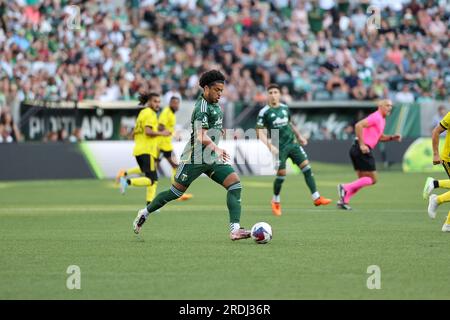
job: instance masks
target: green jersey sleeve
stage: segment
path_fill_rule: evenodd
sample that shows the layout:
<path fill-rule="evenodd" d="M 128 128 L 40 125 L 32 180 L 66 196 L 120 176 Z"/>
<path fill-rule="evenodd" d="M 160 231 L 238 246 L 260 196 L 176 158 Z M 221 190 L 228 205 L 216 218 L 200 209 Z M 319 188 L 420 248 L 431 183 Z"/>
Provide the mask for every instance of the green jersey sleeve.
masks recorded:
<path fill-rule="evenodd" d="M 267 128 L 267 124 L 265 118 L 265 114 L 268 109 L 267 105 L 266 107 L 262 108 L 258 114 L 257 118 L 256 127 L 257 128 Z"/>

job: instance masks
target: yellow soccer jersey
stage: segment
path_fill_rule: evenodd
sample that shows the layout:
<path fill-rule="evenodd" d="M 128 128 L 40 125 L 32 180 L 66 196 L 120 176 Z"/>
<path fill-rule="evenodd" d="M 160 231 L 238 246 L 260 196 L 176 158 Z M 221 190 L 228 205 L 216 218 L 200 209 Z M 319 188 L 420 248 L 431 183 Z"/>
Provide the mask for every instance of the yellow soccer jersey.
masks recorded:
<path fill-rule="evenodd" d="M 172 137 L 174 133 L 175 129 L 176 121 L 176 116 L 175 114 L 170 107 L 165 107 L 159 116 L 159 124 L 164 125 L 165 129 L 169 131 L 171 135 L 166 137 L 162 136 L 159 137 L 158 146 L 160 150 L 165 151 L 169 151 L 173 150 L 172 141 Z"/>
<path fill-rule="evenodd" d="M 141 110 L 137 118 L 134 130 L 134 138 L 135 144 L 133 152 L 134 156 L 145 154 L 149 154 L 156 158 L 157 156 L 157 137 L 151 137 L 145 134 L 145 127 L 150 127 L 154 131 L 158 131 L 158 120 L 156 112 L 150 108 L 147 107 Z"/>
<path fill-rule="evenodd" d="M 441 159 L 442 160 L 446 162 L 450 162 L 450 131 L 449 133 L 450 125 L 450 112 L 448 112 L 445 117 L 441 120 L 440 124 L 443 128 L 447 130 L 447 134 L 446 136 L 444 145 L 440 155 Z"/>

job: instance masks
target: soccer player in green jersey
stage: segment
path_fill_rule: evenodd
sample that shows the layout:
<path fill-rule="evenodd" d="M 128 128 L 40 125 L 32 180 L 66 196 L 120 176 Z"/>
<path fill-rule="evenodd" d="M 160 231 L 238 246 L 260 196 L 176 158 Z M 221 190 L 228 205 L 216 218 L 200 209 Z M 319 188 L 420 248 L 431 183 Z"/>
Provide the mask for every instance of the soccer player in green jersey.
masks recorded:
<path fill-rule="evenodd" d="M 304 176 L 307 185 L 311 192 L 313 201 L 315 206 L 328 205 L 332 200 L 323 197 L 319 194 L 307 155 L 302 146 L 307 145 L 307 141 L 300 133 L 290 118 L 290 112 L 288 106 L 280 102 L 280 87 L 276 84 L 270 84 L 267 90 L 268 94 L 268 104 L 259 112 L 256 125 L 258 137 L 278 159 L 276 165 L 277 175 L 273 187 L 274 193 L 272 201 L 272 211 L 274 215 L 279 216 L 282 214 L 280 196 L 281 188 L 286 176 L 286 162 L 289 157 L 294 164 L 298 165 Z"/>
<path fill-rule="evenodd" d="M 250 237 L 250 231 L 240 227 L 241 205 L 241 184 L 238 176 L 231 165 L 226 162 L 230 160 L 229 154 L 217 145 L 222 135 L 222 128 L 223 113 L 218 103 L 224 89 L 225 76 L 217 70 L 209 70 L 200 77 L 199 84 L 204 93 L 197 99 L 191 119 L 192 132 L 191 137 L 184 150 L 175 176 L 175 180 L 169 190 L 159 193 L 155 198 L 146 208 L 139 210 L 138 214 L 133 223 L 134 232 L 139 233 L 150 214 L 162 207 L 167 203 L 182 196 L 192 182 L 204 173 L 214 181 L 227 189 L 227 203 L 230 221 L 230 236 L 231 240 L 245 239 Z"/>

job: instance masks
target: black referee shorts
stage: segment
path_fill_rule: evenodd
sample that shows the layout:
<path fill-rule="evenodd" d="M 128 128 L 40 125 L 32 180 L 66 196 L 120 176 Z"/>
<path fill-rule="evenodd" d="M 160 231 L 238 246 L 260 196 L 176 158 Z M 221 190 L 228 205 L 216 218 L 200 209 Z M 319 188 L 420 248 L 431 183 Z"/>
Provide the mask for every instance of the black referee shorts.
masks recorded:
<path fill-rule="evenodd" d="M 353 164 L 354 169 L 358 171 L 376 171 L 376 168 L 375 159 L 373 155 L 373 151 L 369 146 L 370 152 L 366 154 L 365 154 L 361 152 L 359 145 L 357 141 L 355 141 L 355 142 L 350 149 L 350 150 L 349 154 Z"/>
<path fill-rule="evenodd" d="M 155 158 L 149 154 L 143 154 L 136 156 L 136 158 L 137 162 L 141 170 L 145 175 L 145 176 L 153 181 L 157 181 L 158 180 L 158 176 L 155 163 Z"/>

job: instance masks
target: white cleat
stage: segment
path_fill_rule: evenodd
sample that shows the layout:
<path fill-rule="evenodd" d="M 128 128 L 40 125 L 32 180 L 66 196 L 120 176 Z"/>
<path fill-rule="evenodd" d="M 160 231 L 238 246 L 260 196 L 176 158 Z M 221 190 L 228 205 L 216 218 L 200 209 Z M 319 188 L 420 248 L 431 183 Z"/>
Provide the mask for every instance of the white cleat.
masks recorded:
<path fill-rule="evenodd" d="M 439 205 L 437 201 L 437 195 L 433 194 L 429 197 L 429 199 L 428 214 L 431 219 L 435 219 L 437 213 L 437 209 Z"/>
<path fill-rule="evenodd" d="M 143 224 L 144 224 L 146 220 L 145 213 L 145 208 L 140 210 L 139 210 L 137 215 L 133 223 L 133 229 L 134 233 L 139 234 Z"/>
<path fill-rule="evenodd" d="M 426 200 L 427 200 L 434 189 L 434 180 L 432 177 L 428 177 L 426 180 L 425 185 L 423 191 L 423 199 Z"/>
<path fill-rule="evenodd" d="M 444 225 L 442 227 L 442 232 L 450 232 L 450 224 L 444 223 Z"/>

